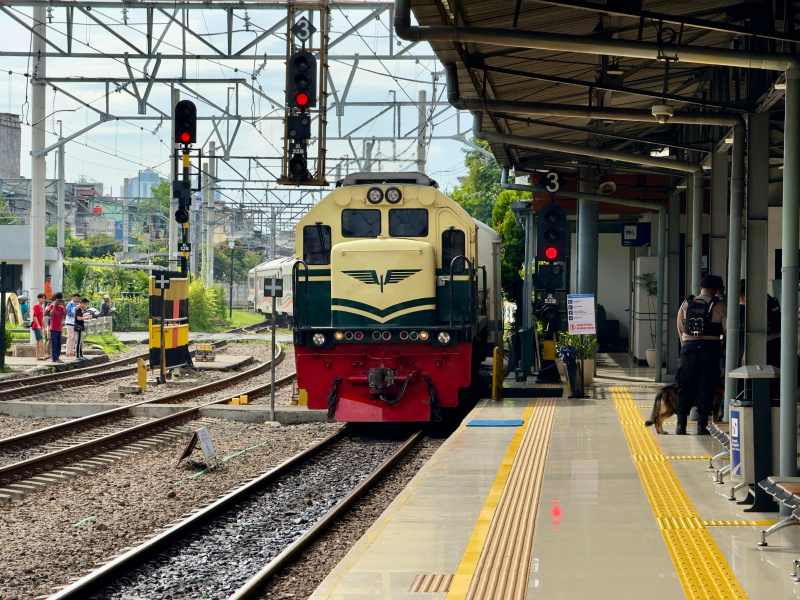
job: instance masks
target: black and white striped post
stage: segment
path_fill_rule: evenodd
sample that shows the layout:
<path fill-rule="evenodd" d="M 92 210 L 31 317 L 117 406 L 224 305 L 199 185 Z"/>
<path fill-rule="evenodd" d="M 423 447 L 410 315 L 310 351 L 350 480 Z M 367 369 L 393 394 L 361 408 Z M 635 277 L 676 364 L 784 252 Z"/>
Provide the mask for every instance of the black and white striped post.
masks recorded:
<path fill-rule="evenodd" d="M 265 278 L 264 283 L 264 297 L 271 297 L 272 301 L 271 338 L 271 346 L 273 355 L 271 363 L 271 388 L 270 411 L 270 420 L 274 422 L 275 418 L 274 406 L 275 390 L 275 337 L 276 315 L 276 298 L 282 297 L 283 291 L 282 279 L 278 278 Z"/>

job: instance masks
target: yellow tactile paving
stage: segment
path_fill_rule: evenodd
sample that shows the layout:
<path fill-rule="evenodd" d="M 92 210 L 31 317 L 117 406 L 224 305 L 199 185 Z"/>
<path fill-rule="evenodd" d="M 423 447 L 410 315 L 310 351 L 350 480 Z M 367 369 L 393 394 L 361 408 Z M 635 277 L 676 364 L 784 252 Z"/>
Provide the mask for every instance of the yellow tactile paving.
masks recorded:
<path fill-rule="evenodd" d="M 461 562 L 451 584 L 446 600 L 524 599 L 526 590 L 539 497 L 556 405 L 556 398 L 544 398 L 528 407 L 523 417 L 524 424 L 513 438 L 481 513 Z"/>
<path fill-rule="evenodd" d="M 610 387 L 610 391 L 630 449 L 646 493 L 685 592 L 688 599 L 746 599 L 747 595 L 692 504 L 650 429 L 641 427 L 641 414 L 627 387 Z"/>
<path fill-rule="evenodd" d="M 738 520 L 716 521 L 704 521 L 703 524 L 708 527 L 733 526 L 741 526 L 750 527 L 754 526 L 763 527 L 768 527 L 777 523 L 779 521 L 771 520 Z"/>

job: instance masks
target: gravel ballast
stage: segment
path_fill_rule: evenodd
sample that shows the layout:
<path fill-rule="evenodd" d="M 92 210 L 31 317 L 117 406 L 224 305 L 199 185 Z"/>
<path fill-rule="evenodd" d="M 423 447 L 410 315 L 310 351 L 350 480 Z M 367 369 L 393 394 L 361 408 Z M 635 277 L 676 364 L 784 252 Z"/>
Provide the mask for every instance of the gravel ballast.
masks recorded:
<path fill-rule="evenodd" d="M 308 424 L 282 427 L 217 420 L 209 428 L 217 454 L 224 457 L 252 446 L 256 447 L 228 461 L 222 469 L 193 479 L 188 478 L 203 466 L 185 461 L 175 466 L 187 440 L 166 445 L 157 450 L 136 455 L 89 475 L 79 477 L 10 503 L 0 506 L 0 561 L 0 598 L 7 600 L 23 600 L 49 593 L 53 587 L 66 585 L 71 578 L 83 575 L 100 562 L 151 537 L 156 529 L 173 523 L 182 515 L 215 500 L 224 493 L 276 465 L 339 428 L 340 424 Z M 197 449 L 190 459 L 196 460 L 202 456 Z"/>

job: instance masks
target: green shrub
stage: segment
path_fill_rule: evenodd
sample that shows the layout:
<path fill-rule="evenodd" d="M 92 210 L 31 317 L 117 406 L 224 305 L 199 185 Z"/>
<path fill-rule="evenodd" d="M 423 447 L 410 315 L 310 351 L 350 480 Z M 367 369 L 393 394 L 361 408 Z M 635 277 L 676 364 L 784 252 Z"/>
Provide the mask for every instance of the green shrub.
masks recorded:
<path fill-rule="evenodd" d="M 84 342 L 100 345 L 106 354 L 115 354 L 125 349 L 125 345 L 110 332 L 105 332 L 101 334 L 86 335 L 84 338 Z"/>
<path fill-rule="evenodd" d="M 210 294 L 200 280 L 194 280 L 189 287 L 189 328 L 193 331 L 210 331 L 213 327 L 213 307 L 209 305 Z"/>
<path fill-rule="evenodd" d="M 7 354 L 10 350 L 12 345 L 12 341 L 13 337 L 11 332 L 9 330 L 5 330 L 5 344 L 4 353 L 6 353 Z"/>

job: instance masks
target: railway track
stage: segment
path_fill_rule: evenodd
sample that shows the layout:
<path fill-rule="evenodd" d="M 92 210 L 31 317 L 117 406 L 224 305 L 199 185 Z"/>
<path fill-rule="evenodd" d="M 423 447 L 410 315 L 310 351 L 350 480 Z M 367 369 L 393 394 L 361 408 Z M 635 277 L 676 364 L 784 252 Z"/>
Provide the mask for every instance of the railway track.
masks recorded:
<path fill-rule="evenodd" d="M 403 441 L 361 436 L 348 426 L 166 530 L 150 540 L 118 557 L 51 596 L 49 600 L 107 600 L 136 597 L 143 600 L 191 591 L 192 597 L 243 599 L 254 598 L 272 575 L 291 561 L 401 461 L 424 435 L 418 430 Z"/>
<path fill-rule="evenodd" d="M 35 395 L 46 392 L 85 385 L 125 377 L 136 373 L 139 367 L 116 368 L 132 364 L 136 364 L 140 358 L 145 360 L 149 359 L 149 353 L 139 355 L 90 367 L 80 368 L 61 372 L 15 380 L 0 382 L 0 401 L 6 401 Z M 213 343 L 215 349 L 222 349 L 226 344 L 225 340 Z M 194 356 L 196 351 L 192 350 L 190 355 Z"/>
<path fill-rule="evenodd" d="M 223 398 L 185 409 L 162 418 L 142 422 L 138 421 L 132 425 L 98 437 L 93 435 L 87 440 L 77 444 L 73 444 L 24 460 L 0 466 L 0 485 L 6 486 L 38 476 L 46 476 L 56 470 L 69 467 L 77 462 L 97 457 L 100 453 L 113 451 L 126 445 L 164 432 L 197 418 L 202 408 L 227 402 L 230 398 Z M 174 402 L 195 398 L 208 393 L 228 388 L 233 384 L 269 372 L 271 363 L 267 362 L 230 377 L 163 397 L 132 404 L 9 438 L 0 440 L 0 453 L 18 452 L 37 444 L 51 444 L 68 436 L 80 435 L 92 429 L 126 418 L 131 418 L 131 411 L 136 407 L 146 404 Z M 243 392 L 253 399 L 269 392 L 272 384 L 265 384 Z M 277 386 L 294 380 L 293 373 L 275 381 Z M 285 355 L 278 345 L 278 350 L 273 359 L 278 363 Z"/>

